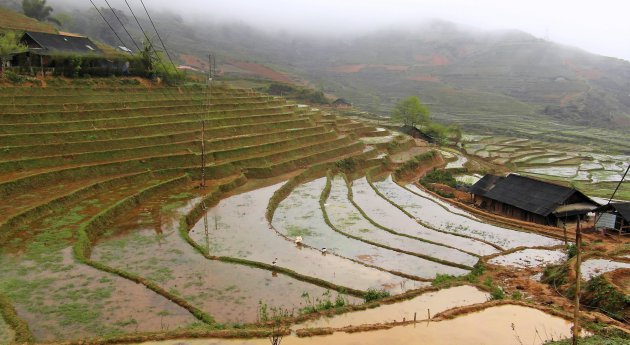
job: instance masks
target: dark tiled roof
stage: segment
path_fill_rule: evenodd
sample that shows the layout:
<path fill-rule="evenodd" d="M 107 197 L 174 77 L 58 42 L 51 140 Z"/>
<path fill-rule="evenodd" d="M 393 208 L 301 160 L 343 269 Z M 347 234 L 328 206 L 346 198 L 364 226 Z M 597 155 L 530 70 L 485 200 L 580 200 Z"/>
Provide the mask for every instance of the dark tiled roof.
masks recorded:
<path fill-rule="evenodd" d="M 551 213 L 560 205 L 564 204 L 570 197 L 576 193 L 580 194 L 586 202 L 591 200 L 575 189 L 519 175 L 511 174 L 496 183 L 493 188 L 489 189 L 484 196 L 491 199 L 522 209 L 526 211 L 546 217 Z"/>
<path fill-rule="evenodd" d="M 501 181 L 504 177 L 488 174 L 487 174 L 474 184 L 470 189 L 470 193 L 481 196 L 485 196 L 486 193 L 493 187 L 494 187 L 497 182 Z"/>
<path fill-rule="evenodd" d="M 615 208 L 620 215 L 626 220 L 630 220 L 630 202 L 625 202 L 627 203 L 611 203 L 611 206 Z"/>
<path fill-rule="evenodd" d="M 82 55 L 103 55 L 103 53 L 89 38 L 85 37 L 70 36 L 37 32 L 26 32 L 23 36 L 28 36 L 38 44 L 43 49 L 31 49 L 31 51 L 36 52 L 41 55 L 69 54 Z"/>

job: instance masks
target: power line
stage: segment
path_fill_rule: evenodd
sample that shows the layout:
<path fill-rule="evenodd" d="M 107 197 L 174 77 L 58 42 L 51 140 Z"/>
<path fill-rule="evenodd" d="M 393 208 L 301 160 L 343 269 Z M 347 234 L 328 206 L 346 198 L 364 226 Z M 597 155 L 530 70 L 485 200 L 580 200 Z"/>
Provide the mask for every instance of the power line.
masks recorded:
<path fill-rule="evenodd" d="M 114 34 L 118 39 L 122 45 L 123 46 L 125 46 L 125 43 L 107 20 L 95 4 L 92 0 L 90 0 L 91 3 L 101 17 L 112 31 Z"/>
<path fill-rule="evenodd" d="M 122 21 L 116 13 L 113 8 L 109 3 L 108 0 L 104 0 L 122 27 L 129 37 L 131 41 L 138 50 L 139 52 L 143 50 L 139 47 L 139 46 L 135 41 L 125 26 Z"/>

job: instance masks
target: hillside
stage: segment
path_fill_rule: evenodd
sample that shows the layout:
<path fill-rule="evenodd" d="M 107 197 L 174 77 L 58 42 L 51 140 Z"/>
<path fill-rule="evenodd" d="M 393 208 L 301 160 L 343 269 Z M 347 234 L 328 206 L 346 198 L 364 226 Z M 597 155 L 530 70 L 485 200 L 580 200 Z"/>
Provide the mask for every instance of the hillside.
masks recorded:
<path fill-rule="evenodd" d="M 433 113 L 448 115 L 449 119 L 464 120 L 474 114 L 521 116 L 573 125 L 607 128 L 630 128 L 630 62 L 601 56 L 540 39 L 519 31 L 484 31 L 460 28 L 457 24 L 436 20 L 410 28 L 377 31 L 359 37 L 323 38 L 286 33 L 274 34 L 259 31 L 244 24 L 228 24 L 217 22 L 189 22 L 177 14 L 155 11 L 154 16 L 160 30 L 168 33 L 167 44 L 178 62 L 204 69 L 208 51 L 212 51 L 219 59 L 219 71 L 228 77 L 263 79 L 287 82 L 305 83 L 325 88 L 325 92 L 347 98 L 362 109 L 384 114 L 402 97 L 417 93 L 429 105 Z M 120 44 L 97 13 L 89 7 L 65 7 L 60 4 L 55 13 L 73 18 L 64 23 L 62 30 L 80 33 L 112 45 Z M 143 36 L 130 15 L 120 10 L 119 15 L 138 43 Z M 16 15 L 9 27 L 22 23 L 21 16 Z M 122 32 L 122 27 L 110 18 L 115 29 Z M 141 16 L 142 26 L 149 27 L 150 23 Z M 126 46 L 133 47 L 133 43 L 123 36 Z M 5 5 L 17 6 L 9 0 Z"/>

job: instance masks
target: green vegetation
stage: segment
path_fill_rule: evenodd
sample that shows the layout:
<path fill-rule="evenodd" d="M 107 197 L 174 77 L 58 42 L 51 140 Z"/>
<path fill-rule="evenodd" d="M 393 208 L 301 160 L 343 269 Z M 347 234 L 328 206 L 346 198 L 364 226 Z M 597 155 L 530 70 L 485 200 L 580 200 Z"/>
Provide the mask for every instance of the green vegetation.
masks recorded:
<path fill-rule="evenodd" d="M 456 186 L 457 182 L 450 172 L 447 170 L 443 170 L 435 169 L 425 175 L 419 182 L 425 186 L 429 186 L 436 183 L 446 185 L 453 188 Z"/>
<path fill-rule="evenodd" d="M 366 303 L 379 300 L 390 296 L 389 292 L 385 290 L 379 290 L 374 288 L 369 288 L 364 296 L 364 300 Z"/>
<path fill-rule="evenodd" d="M 621 320 L 623 320 L 622 312 L 630 307 L 630 295 L 625 294 L 617 289 L 609 282 L 605 279 L 603 275 L 599 275 L 589 280 L 582 289 L 582 301 L 585 305 L 603 310 L 609 315 Z"/>
<path fill-rule="evenodd" d="M 8 31 L 0 34 L 0 77 L 5 76 L 5 67 L 14 55 L 26 51 L 27 47 L 19 41 L 20 38 L 15 31 Z M 15 83 L 20 81 L 15 74 L 7 74 L 6 77 L 11 81 Z"/>
<path fill-rule="evenodd" d="M 406 126 L 410 126 L 414 127 L 418 125 L 426 125 L 429 121 L 429 110 L 420 100 L 417 96 L 410 96 L 397 103 L 392 112 L 391 117 L 393 121 L 402 122 Z"/>

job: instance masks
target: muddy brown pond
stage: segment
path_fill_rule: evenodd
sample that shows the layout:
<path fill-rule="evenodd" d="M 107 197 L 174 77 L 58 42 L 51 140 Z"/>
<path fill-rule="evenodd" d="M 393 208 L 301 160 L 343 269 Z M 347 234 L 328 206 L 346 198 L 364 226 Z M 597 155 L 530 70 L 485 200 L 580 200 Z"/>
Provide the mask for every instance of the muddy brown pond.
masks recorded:
<path fill-rule="evenodd" d="M 282 344 L 286 345 L 317 344 L 372 344 L 376 345 L 386 344 L 391 345 L 416 344 L 420 342 L 425 345 L 508 345 L 529 344 L 540 345 L 549 340 L 555 340 L 570 337 L 571 323 L 561 318 L 549 315 L 536 309 L 521 306 L 505 305 L 490 308 L 445 321 L 433 322 L 422 321 L 414 325 L 398 326 L 390 329 L 356 333 L 337 332 L 331 335 L 302 338 L 293 335 L 282 338 Z M 145 345 L 220 345 L 264 345 L 270 343 L 268 339 L 232 339 L 228 340 L 220 339 L 178 339 L 166 341 L 141 343 Z"/>

